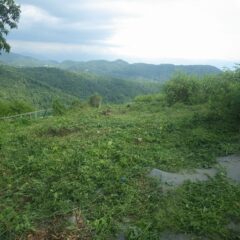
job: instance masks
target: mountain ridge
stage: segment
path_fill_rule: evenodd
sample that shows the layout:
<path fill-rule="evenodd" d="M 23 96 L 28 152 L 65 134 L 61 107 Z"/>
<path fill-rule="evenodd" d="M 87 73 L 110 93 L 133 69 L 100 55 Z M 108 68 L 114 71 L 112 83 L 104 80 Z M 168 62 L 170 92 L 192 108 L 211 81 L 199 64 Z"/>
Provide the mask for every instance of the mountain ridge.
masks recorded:
<path fill-rule="evenodd" d="M 17 67 L 53 67 L 58 68 L 69 71 L 76 72 L 90 72 L 98 75 L 133 80 L 144 80 L 151 81 L 164 82 L 168 80 L 175 74 L 180 72 L 186 74 L 201 76 L 212 74 L 218 74 L 222 71 L 216 67 L 209 65 L 185 65 L 163 64 L 137 63 L 129 63 L 123 60 L 119 59 L 114 61 L 102 60 L 93 60 L 84 62 L 82 61 L 77 61 L 67 60 L 60 62 L 49 60 L 41 60 L 34 58 L 21 55 L 19 54 L 12 53 L 8 54 L 2 54 L 0 57 L 0 61 L 4 64 Z"/>

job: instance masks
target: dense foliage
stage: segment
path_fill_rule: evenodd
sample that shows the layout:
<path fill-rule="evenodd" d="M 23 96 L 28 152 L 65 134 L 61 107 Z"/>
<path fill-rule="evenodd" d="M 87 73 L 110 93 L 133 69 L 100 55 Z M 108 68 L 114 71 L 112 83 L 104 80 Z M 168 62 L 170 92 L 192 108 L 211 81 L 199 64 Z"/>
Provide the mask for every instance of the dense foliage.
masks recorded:
<path fill-rule="evenodd" d="M 29 103 L 19 100 L 15 100 L 11 101 L 0 101 L 0 116 L 6 116 L 23 113 L 28 112 L 30 112 L 34 110 L 33 105 L 32 107 Z"/>
<path fill-rule="evenodd" d="M 177 75 L 170 81 L 165 84 L 164 89 L 166 101 L 170 106 L 177 103 L 182 103 L 190 105 L 199 104 L 205 104 L 211 110 L 211 114 L 215 116 L 215 118 L 221 118 L 234 119 L 239 120 L 240 114 L 240 69 L 238 68 L 234 71 L 228 71 L 223 74 L 216 76 L 211 76 L 200 78 L 184 75 Z"/>
<path fill-rule="evenodd" d="M 0 0 L 0 53 L 2 50 L 8 52 L 10 51 L 10 46 L 7 42 L 5 36 L 8 35 L 10 29 L 16 28 L 20 17 L 20 6 L 16 4 L 14 0 Z"/>
<path fill-rule="evenodd" d="M 48 108 L 52 106 L 53 100 L 58 98 L 65 103 L 69 104 L 77 98 L 68 94 L 58 89 L 52 87 L 43 82 L 39 81 L 31 77 L 24 73 L 23 68 L 22 70 L 10 67 L 0 66 L 0 101 L 5 102 L 19 101 L 26 102 L 31 105 L 38 109 Z"/>

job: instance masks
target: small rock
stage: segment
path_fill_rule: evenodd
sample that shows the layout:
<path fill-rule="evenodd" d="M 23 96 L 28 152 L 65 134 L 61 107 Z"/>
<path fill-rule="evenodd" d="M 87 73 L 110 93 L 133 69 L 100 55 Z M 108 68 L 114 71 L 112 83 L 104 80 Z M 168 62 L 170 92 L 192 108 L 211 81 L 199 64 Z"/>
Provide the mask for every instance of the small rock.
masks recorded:
<path fill-rule="evenodd" d="M 119 233 L 117 237 L 117 240 L 126 240 L 124 233 Z"/>
<path fill-rule="evenodd" d="M 240 182 L 240 156 L 236 155 L 229 155 L 231 156 L 222 157 L 217 159 L 218 163 L 223 167 L 226 169 L 227 177 L 233 180 L 233 181 Z"/>
<path fill-rule="evenodd" d="M 149 176 L 154 178 L 158 179 L 169 188 L 174 187 L 176 187 L 183 184 L 186 181 L 196 182 L 199 181 L 206 181 L 210 178 L 208 177 L 213 177 L 217 174 L 217 170 L 215 169 L 196 169 L 193 173 L 185 171 L 178 173 L 174 173 L 166 172 L 158 169 L 154 169 L 150 172 Z"/>
<path fill-rule="evenodd" d="M 240 223 L 236 223 L 232 221 L 227 225 L 227 227 L 228 229 L 238 233 L 240 233 Z"/>
<path fill-rule="evenodd" d="M 68 217 L 67 221 L 71 224 L 73 225 L 77 225 L 78 221 L 76 216 L 75 215 L 71 215 L 73 216 Z"/>
<path fill-rule="evenodd" d="M 124 176 L 123 175 L 120 179 L 121 184 L 122 183 L 126 183 L 127 182 L 127 178 Z"/>

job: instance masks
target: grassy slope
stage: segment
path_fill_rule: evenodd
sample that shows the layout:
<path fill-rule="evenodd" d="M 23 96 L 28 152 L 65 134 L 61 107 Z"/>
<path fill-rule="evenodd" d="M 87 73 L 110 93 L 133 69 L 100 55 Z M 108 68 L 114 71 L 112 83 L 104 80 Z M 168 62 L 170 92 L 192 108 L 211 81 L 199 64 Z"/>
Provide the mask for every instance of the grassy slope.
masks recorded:
<path fill-rule="evenodd" d="M 216 156 L 224 155 L 239 152 L 239 135 L 236 129 L 226 123 L 208 121 L 204 106 L 180 106 L 169 108 L 161 107 L 158 101 L 150 103 L 135 103 L 130 108 L 125 106 L 113 106 L 109 116 L 103 115 L 100 110 L 90 109 L 84 109 L 74 110 L 64 117 L 56 117 L 35 122 L 0 123 L 0 190 L 0 209 L 0 234 L 7 239 L 15 239 L 16 235 L 22 236 L 32 230 L 49 234 L 61 233 L 64 239 L 69 235 L 81 236 L 80 239 L 112 239 L 120 231 L 125 231 L 129 239 L 159 239 L 160 232 L 167 230 L 192 233 L 199 235 L 206 235 L 214 239 L 237 239 L 237 235 L 225 228 L 230 218 L 240 220 L 239 202 L 240 196 L 239 186 L 228 183 L 223 175 L 204 183 L 187 183 L 175 191 L 165 195 L 161 192 L 161 187 L 145 176 L 152 167 L 170 171 L 175 171 L 185 168 L 205 167 L 214 164 Z M 79 230 L 62 226 L 66 221 L 66 217 L 76 208 L 82 210 L 79 214 L 83 220 Z"/>

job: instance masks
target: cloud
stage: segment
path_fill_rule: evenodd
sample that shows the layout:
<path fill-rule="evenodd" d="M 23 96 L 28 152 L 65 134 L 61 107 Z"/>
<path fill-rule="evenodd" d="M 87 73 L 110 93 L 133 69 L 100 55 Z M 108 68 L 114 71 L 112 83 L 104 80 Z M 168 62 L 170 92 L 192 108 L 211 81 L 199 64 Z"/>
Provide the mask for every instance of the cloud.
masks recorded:
<path fill-rule="evenodd" d="M 12 32 L 9 39 L 14 42 L 13 51 L 20 51 L 22 45 L 17 43 L 27 43 L 26 47 L 32 47 L 30 52 L 40 48 L 47 55 L 53 54 L 57 58 L 62 58 L 63 54 L 59 55 L 62 46 L 65 50 L 65 58 L 73 57 L 75 48 L 76 56 L 89 51 L 89 56 L 98 56 L 98 58 L 109 57 L 132 59 L 143 59 L 150 60 L 175 58 L 188 59 L 227 59 L 236 61 L 240 59 L 240 32 L 238 24 L 240 20 L 240 5 L 239 0 L 203 0 L 199 1 L 185 0 L 75 0 L 68 1 L 64 0 L 18 0 L 22 7 L 22 15 L 18 30 Z"/>
<path fill-rule="evenodd" d="M 29 27 L 37 23 L 52 25 L 52 24 L 55 25 L 59 24 L 61 21 L 62 20 L 58 18 L 49 14 L 48 12 L 43 9 L 40 8 L 33 5 L 22 5 L 21 8 L 21 14 L 22 16 L 20 22 L 21 27 L 24 28 Z"/>
<path fill-rule="evenodd" d="M 19 25 L 18 30 L 13 32 L 10 36 L 10 40 L 35 41 L 67 43 L 77 43 L 92 44 L 92 41 L 99 41 L 107 39 L 111 34 L 113 30 L 110 20 L 98 23 L 96 19 L 79 19 L 63 17 L 56 15 L 51 14 L 50 12 L 38 6 L 27 4 L 22 4 L 21 7 L 22 11 L 21 18 Z"/>
<path fill-rule="evenodd" d="M 115 32 L 107 42 L 113 44 L 120 46 L 116 50 L 116 55 L 120 54 L 128 58 L 133 56 L 139 58 L 150 58 L 154 59 L 165 58 L 207 59 L 223 59 L 240 60 L 240 46 L 238 43 L 240 39 L 240 32 L 237 27 L 237 23 L 240 22 L 239 10 L 236 6 L 236 0 L 212 0 L 211 3 L 206 0 L 197 1 L 185 0 L 177 1 L 173 0 L 169 1 L 164 0 L 162 1 L 151 1 L 152 5 L 148 1 L 132 2 L 127 6 L 139 17 L 130 18 L 122 20 L 116 22 Z"/>
<path fill-rule="evenodd" d="M 10 43 L 13 48 L 18 50 L 19 53 L 26 53 L 30 55 L 39 57 L 47 59 L 53 59 L 64 60 L 68 59 L 77 60 L 84 60 L 99 59 L 99 55 L 107 59 L 114 59 L 108 54 L 112 51 L 110 46 L 105 46 L 101 44 L 96 43 L 91 45 L 87 44 L 74 44 L 54 42 L 20 41 L 22 40 L 11 40 Z"/>

